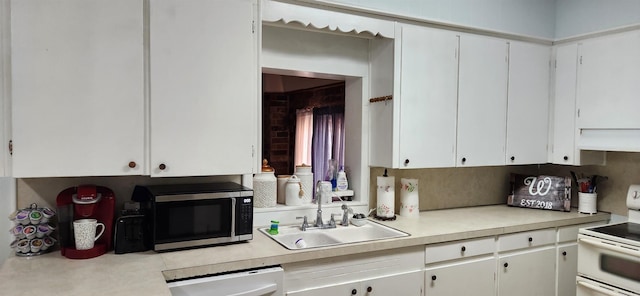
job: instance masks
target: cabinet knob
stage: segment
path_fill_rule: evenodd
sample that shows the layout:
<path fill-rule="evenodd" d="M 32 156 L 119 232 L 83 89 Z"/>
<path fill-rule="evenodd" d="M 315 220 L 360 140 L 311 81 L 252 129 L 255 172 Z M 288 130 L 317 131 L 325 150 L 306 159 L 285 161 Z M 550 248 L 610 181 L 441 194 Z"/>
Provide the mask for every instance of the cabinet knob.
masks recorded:
<path fill-rule="evenodd" d="M 563 256 L 566 256 L 567 254 L 566 250 L 565 252 L 564 250 L 562 253 Z"/>
<path fill-rule="evenodd" d="M 532 236 L 531 238 L 530 236 L 528 239 L 529 242 L 532 242 L 533 240 Z"/>
<path fill-rule="evenodd" d="M 404 164 L 405 166 L 409 164 L 410 160 L 409 162 L 409 159 L 405 159 Z"/>
<path fill-rule="evenodd" d="M 508 267 L 508 263 L 506 262 L 502 265 L 506 268 Z"/>
<path fill-rule="evenodd" d="M 356 289 L 352 289 L 351 294 L 352 295 L 356 295 L 357 294 L 357 290 Z"/>
<path fill-rule="evenodd" d="M 373 289 L 372 288 L 370 285 L 368 288 L 367 286 L 367 292 L 370 293 L 371 293 Z"/>
<path fill-rule="evenodd" d="M 159 165 L 159 169 L 161 170 L 165 170 L 166 169 L 166 165 L 163 163 Z"/>
<path fill-rule="evenodd" d="M 432 275 L 431 277 L 432 281 L 435 281 L 437 279 L 436 275 Z"/>
<path fill-rule="evenodd" d="M 461 160 L 462 163 L 464 164 L 466 161 L 466 157 L 463 157 Z"/>
<path fill-rule="evenodd" d="M 466 247 L 464 246 L 461 247 L 461 252 L 465 252 L 466 251 Z"/>
<path fill-rule="evenodd" d="M 515 156 L 511 156 L 510 159 L 512 161 L 516 160 L 515 159 Z"/>
<path fill-rule="evenodd" d="M 566 162 L 569 158 L 568 156 L 564 156 L 563 158 Z"/>
<path fill-rule="evenodd" d="M 128 163 L 128 167 L 131 168 L 135 168 L 137 164 L 135 163 L 137 162 L 131 161 Z"/>

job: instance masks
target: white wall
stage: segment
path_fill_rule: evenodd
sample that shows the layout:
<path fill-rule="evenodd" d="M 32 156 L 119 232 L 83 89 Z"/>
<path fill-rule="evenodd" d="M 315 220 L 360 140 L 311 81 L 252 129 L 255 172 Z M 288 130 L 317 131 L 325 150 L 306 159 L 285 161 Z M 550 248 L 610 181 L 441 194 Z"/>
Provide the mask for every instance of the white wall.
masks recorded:
<path fill-rule="evenodd" d="M 640 24 L 640 0 L 591 0 L 587 1 L 581 0 L 556 0 L 556 22 L 555 39 L 557 40 L 600 31 L 621 27 Z"/>
<path fill-rule="evenodd" d="M 555 11 L 556 0 L 420 0 L 309 0 L 312 2 L 347 5 L 360 8 L 376 10 L 381 12 L 407 16 L 413 18 L 463 26 L 479 28 L 494 31 L 552 40 L 554 36 Z"/>
<path fill-rule="evenodd" d="M 14 178 L 0 178 L 0 266 L 10 254 L 12 250 L 9 247 L 10 243 L 15 239 L 8 231 L 14 225 L 7 217 L 16 210 L 16 192 L 15 187 L 16 183 Z"/>

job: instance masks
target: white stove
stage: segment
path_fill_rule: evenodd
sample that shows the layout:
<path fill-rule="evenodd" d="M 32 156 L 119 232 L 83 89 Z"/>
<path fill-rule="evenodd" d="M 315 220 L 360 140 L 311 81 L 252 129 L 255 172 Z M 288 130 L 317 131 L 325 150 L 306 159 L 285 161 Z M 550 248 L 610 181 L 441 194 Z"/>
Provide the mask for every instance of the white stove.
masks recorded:
<path fill-rule="evenodd" d="M 629 214 L 627 222 L 580 229 L 578 239 L 578 265 L 577 296 L 594 295 L 617 295 L 640 296 L 640 185 L 631 185 L 627 195 L 627 205 L 629 209 Z"/>

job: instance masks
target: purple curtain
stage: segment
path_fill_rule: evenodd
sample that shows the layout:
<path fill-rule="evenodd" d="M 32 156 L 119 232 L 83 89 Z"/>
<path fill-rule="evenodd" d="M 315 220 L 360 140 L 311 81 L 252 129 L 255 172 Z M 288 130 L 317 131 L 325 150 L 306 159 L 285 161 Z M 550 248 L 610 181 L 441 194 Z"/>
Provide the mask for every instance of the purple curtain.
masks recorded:
<path fill-rule="evenodd" d="M 344 107 L 326 107 L 324 108 L 318 108 L 314 109 L 313 137 L 312 142 L 312 167 L 314 175 L 314 186 L 319 180 L 326 181 L 331 180 L 333 176 L 329 175 L 329 164 L 330 160 L 335 163 L 334 174 L 337 174 L 338 170 L 344 166 Z M 315 195 L 315 187 L 314 189 L 314 197 Z"/>

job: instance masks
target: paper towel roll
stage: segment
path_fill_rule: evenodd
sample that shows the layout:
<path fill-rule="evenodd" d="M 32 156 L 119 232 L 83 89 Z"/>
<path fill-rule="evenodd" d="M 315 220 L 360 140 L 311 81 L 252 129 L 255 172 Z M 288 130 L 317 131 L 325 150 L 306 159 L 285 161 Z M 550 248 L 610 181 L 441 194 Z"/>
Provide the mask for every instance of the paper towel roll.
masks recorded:
<path fill-rule="evenodd" d="M 418 183 L 418 179 L 401 178 L 401 185 L 400 194 L 401 192 L 400 210 L 399 214 L 402 216 L 412 218 L 419 218 L 419 206 Z"/>
<path fill-rule="evenodd" d="M 395 191 L 394 187 L 395 179 L 393 176 L 377 176 L 377 208 L 376 215 L 379 217 L 389 218 L 394 217 L 395 195 Z"/>

